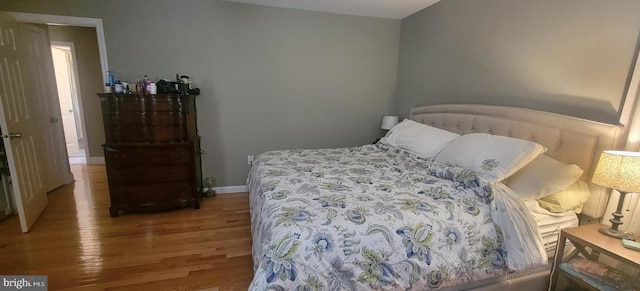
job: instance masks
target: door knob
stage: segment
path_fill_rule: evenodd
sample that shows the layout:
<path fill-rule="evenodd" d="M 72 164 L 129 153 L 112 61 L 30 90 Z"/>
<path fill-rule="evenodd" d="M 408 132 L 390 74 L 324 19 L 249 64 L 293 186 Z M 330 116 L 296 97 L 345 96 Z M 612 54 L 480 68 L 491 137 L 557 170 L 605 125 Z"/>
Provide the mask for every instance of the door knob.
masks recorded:
<path fill-rule="evenodd" d="M 22 137 L 22 133 L 16 133 L 10 132 L 9 135 L 4 135 L 1 137 L 6 138 L 20 138 Z"/>
<path fill-rule="evenodd" d="M 55 123 L 59 122 L 59 119 L 55 117 L 51 117 L 50 120 L 51 123 Z"/>

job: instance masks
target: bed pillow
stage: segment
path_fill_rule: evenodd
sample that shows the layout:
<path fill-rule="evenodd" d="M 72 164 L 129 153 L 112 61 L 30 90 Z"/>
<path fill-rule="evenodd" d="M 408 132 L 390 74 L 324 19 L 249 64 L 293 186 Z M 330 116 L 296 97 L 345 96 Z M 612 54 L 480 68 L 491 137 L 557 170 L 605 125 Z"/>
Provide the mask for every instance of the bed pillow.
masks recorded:
<path fill-rule="evenodd" d="M 527 165 L 505 180 L 504 184 L 510 188 L 523 200 L 531 200 L 540 198 L 560 191 L 565 189 L 578 180 L 584 171 L 578 166 L 573 164 L 565 164 L 543 154 L 537 157 Z"/>
<path fill-rule="evenodd" d="M 546 151 L 545 147 L 536 143 L 519 139 L 495 135 L 476 133 L 461 136 L 450 142 L 434 159 L 439 162 L 460 167 L 477 172 L 479 176 L 485 179 L 489 182 L 498 182 L 503 180 L 522 168 L 542 153 Z"/>
<path fill-rule="evenodd" d="M 589 188 L 587 183 L 581 180 L 577 180 L 577 181 L 565 189 L 556 193 L 544 197 L 537 200 L 540 206 L 552 212 L 560 213 L 563 212 L 572 211 L 577 213 L 581 213 L 583 206 L 590 196 Z"/>
<path fill-rule="evenodd" d="M 422 157 L 428 158 L 434 156 L 443 149 L 446 144 L 460 136 L 460 135 L 413 121 L 405 118 L 403 121 L 391 129 L 385 137 L 387 144 L 401 148 Z"/>

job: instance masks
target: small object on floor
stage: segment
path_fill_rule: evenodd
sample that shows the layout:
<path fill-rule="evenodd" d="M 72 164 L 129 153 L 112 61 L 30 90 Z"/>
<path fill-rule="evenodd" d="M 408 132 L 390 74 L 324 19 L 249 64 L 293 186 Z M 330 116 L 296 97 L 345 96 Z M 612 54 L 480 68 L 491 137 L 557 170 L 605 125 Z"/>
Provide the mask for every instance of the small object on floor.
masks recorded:
<path fill-rule="evenodd" d="M 208 198 L 212 198 L 216 197 L 216 191 L 214 190 L 207 190 L 204 194 L 205 197 Z"/>
<path fill-rule="evenodd" d="M 214 187 L 216 183 L 216 179 L 213 177 L 206 177 L 204 180 L 204 185 L 205 185 L 207 190 L 206 191 L 203 195 L 207 198 L 212 198 L 216 196 L 216 191 L 212 189 Z"/>

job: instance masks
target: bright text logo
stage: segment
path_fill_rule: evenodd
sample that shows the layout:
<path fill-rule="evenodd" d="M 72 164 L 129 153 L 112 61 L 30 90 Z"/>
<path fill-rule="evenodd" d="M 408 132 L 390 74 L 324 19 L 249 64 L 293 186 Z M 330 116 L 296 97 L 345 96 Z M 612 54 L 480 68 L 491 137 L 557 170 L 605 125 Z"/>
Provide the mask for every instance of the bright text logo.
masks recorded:
<path fill-rule="evenodd" d="M 11 290 L 19 290 L 24 291 L 37 290 L 41 291 L 43 290 L 47 290 L 47 276 L 0 276 L 0 291 Z"/>

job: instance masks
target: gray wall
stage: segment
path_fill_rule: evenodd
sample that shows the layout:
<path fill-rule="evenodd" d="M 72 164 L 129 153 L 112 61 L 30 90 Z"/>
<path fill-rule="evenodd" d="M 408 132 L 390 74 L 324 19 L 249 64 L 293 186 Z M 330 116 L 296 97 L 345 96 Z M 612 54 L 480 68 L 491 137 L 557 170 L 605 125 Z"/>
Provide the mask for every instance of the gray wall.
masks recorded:
<path fill-rule="evenodd" d="M 117 78 L 132 81 L 146 74 L 153 78 L 174 78 L 176 73 L 190 75 L 195 87 L 200 87 L 202 94 L 197 100 L 200 133 L 204 150 L 203 163 L 203 176 L 216 176 L 219 186 L 243 185 L 249 168 L 246 164 L 247 155 L 275 149 L 354 146 L 372 142 L 383 133 L 379 130 L 381 116 L 393 112 L 401 21 L 387 19 L 341 15 L 208 0 L 163 1 L 139 0 L 135 1 L 117 0 L 108 1 L 88 0 L 12 0 L 0 2 L 0 10 L 97 18 L 101 18 L 104 25 L 109 66 Z M 88 117 L 101 118 L 99 112 L 84 112 Z"/>
<path fill-rule="evenodd" d="M 396 113 L 406 116 L 410 107 L 422 105 L 446 103 L 477 103 L 516 106 L 549 111 L 612 123 L 618 122 L 622 102 L 634 63 L 640 29 L 640 0 L 601 1 L 597 0 L 444 0 L 402 20 L 398 72 Z"/>
<path fill-rule="evenodd" d="M 75 52 L 77 61 L 78 76 L 80 89 L 80 96 L 84 117 L 86 124 L 84 125 L 87 133 L 88 149 L 89 156 L 103 156 L 103 150 L 101 146 L 105 142 L 103 123 L 102 124 L 100 101 L 96 96 L 96 92 L 100 92 L 104 87 L 102 76 L 102 72 L 95 28 L 87 27 L 52 26 L 48 26 L 50 41 L 62 41 L 74 43 Z"/>

